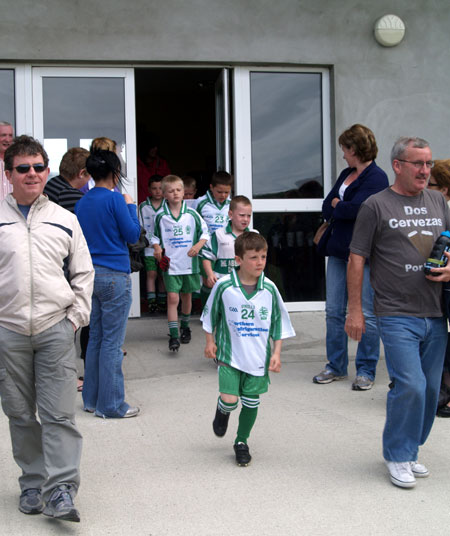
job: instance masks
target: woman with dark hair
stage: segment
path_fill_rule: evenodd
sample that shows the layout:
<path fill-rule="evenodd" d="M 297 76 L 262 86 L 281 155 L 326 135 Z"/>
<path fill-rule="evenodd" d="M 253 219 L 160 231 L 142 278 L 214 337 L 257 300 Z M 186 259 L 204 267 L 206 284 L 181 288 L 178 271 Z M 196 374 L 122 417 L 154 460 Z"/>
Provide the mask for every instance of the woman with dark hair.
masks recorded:
<path fill-rule="evenodd" d="M 87 170 L 95 182 L 95 187 L 88 191 L 76 206 L 75 211 L 89 247 L 95 272 L 89 340 L 86 357 L 85 376 L 83 392 L 84 411 L 93 412 L 99 417 L 112 418 L 135 417 L 139 412 L 139 408 L 129 406 L 124 399 L 124 381 L 122 369 L 123 353 L 121 349 L 125 336 L 127 320 L 131 304 L 131 292 L 130 263 L 127 243 L 135 243 L 140 237 L 140 228 L 136 207 L 130 195 L 112 191 L 117 184 L 121 184 L 121 162 L 113 151 L 99 150 L 90 155 L 86 163 Z"/>
<path fill-rule="evenodd" d="M 324 201 L 322 209 L 324 218 L 330 225 L 318 245 L 319 251 L 328 257 L 326 281 L 326 345 L 328 362 L 325 369 L 313 378 L 314 383 L 324 384 L 347 378 L 348 357 L 347 336 L 344 330 L 347 304 L 347 291 L 346 276 L 349 247 L 357 214 L 361 204 L 370 196 L 389 186 L 387 175 L 374 162 L 378 150 L 375 138 L 371 130 L 361 124 L 355 124 L 340 135 L 339 143 L 348 166 L 339 176 L 334 186 Z M 373 385 L 379 354 L 380 341 L 375 317 L 373 311 L 373 291 L 370 285 L 368 263 L 365 267 L 362 296 L 363 308 L 366 324 L 366 331 L 358 345 L 356 357 L 356 377 L 352 385 L 352 390 L 369 390 Z"/>

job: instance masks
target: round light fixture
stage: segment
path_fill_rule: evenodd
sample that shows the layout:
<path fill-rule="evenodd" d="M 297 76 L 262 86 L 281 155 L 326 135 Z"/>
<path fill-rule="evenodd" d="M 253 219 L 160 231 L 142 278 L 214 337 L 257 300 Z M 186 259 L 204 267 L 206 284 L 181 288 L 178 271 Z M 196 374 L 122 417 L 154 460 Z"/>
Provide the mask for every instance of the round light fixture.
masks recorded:
<path fill-rule="evenodd" d="M 374 31 L 376 41 L 381 45 L 387 47 L 392 47 L 398 45 L 403 40 L 405 33 L 405 25 L 401 18 L 393 14 L 388 14 L 381 17 L 375 22 Z"/>

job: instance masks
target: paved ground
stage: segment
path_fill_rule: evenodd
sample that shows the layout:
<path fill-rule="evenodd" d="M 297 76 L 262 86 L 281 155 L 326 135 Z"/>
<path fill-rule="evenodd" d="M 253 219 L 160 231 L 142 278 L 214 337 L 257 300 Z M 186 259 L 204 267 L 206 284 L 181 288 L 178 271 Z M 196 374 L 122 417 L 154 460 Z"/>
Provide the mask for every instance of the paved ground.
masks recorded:
<path fill-rule="evenodd" d="M 142 413 L 138 418 L 126 420 L 103 420 L 82 412 L 80 395 L 78 424 L 83 434 L 82 483 L 76 503 L 83 517 L 80 524 L 57 522 L 41 516 L 25 516 L 18 511 L 18 469 L 11 456 L 7 420 L 0 414 L 0 460 L 1 468 L 0 501 L 0 536 L 30 535 L 219 536 L 361 535 L 448 535 L 450 530 L 450 420 L 438 419 L 420 458 L 430 469 L 431 477 L 420 480 L 414 490 L 398 489 L 390 483 L 381 456 L 381 441 L 388 381 L 384 361 L 380 361 L 376 386 L 369 392 L 352 392 L 350 387 L 355 370 L 351 362 L 349 380 L 321 386 L 310 381 L 325 362 L 323 313 L 299 313 L 291 315 L 298 335 L 284 344 L 282 373 L 273 376 L 269 393 L 263 396 L 256 425 L 249 442 L 254 461 L 247 469 L 235 466 L 232 448 L 238 413 L 232 415 L 228 434 L 221 440 L 213 435 L 211 426 L 217 393 L 215 366 L 203 357 L 204 338 L 197 318 L 193 323 L 194 340 L 177 354 L 168 354 L 165 319 L 130 319 L 126 344 L 128 355 L 125 362 L 127 401 L 140 406 Z"/>

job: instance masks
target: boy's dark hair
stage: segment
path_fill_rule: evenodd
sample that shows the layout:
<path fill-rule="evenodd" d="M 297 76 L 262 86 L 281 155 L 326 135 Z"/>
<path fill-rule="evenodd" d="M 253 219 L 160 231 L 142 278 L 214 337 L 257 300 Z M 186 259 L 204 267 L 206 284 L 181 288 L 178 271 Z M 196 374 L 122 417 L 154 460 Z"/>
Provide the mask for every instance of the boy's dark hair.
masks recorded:
<path fill-rule="evenodd" d="M 236 209 L 237 205 L 237 204 L 241 204 L 245 206 L 252 206 L 251 202 L 247 197 L 242 195 L 237 195 L 239 196 L 234 196 L 231 200 L 229 208 L 230 211 L 234 211 Z"/>
<path fill-rule="evenodd" d="M 182 178 L 185 188 L 192 188 L 196 189 L 197 187 L 197 183 L 195 178 L 187 175 L 185 176 L 182 177 Z"/>
<path fill-rule="evenodd" d="M 150 176 L 148 180 L 148 186 L 156 182 L 160 182 L 163 180 L 163 176 L 157 174 L 153 174 L 155 175 Z"/>
<path fill-rule="evenodd" d="M 95 182 L 105 179 L 112 173 L 114 177 L 118 179 L 118 183 L 122 186 L 122 180 L 123 176 L 121 170 L 121 162 L 115 152 L 104 150 L 99 150 L 91 153 L 86 162 L 86 168 L 88 172 L 92 177 Z"/>
<path fill-rule="evenodd" d="M 66 152 L 62 158 L 59 168 L 59 172 L 61 176 L 67 179 L 73 179 L 79 174 L 82 169 L 86 168 L 86 162 L 88 157 L 90 153 L 86 149 L 79 147 L 73 147 Z"/>
<path fill-rule="evenodd" d="M 44 148 L 40 142 L 32 137 L 27 135 L 22 135 L 15 138 L 12 143 L 5 152 L 4 157 L 4 165 L 6 170 L 12 171 L 14 157 L 19 156 L 33 156 L 38 155 L 42 156 L 44 165 L 48 168 L 48 156 Z"/>
<path fill-rule="evenodd" d="M 218 185 L 231 186 L 232 188 L 233 184 L 233 178 L 228 172 L 224 171 L 216 171 L 212 176 L 211 182 L 211 186 L 214 187 Z"/>
<path fill-rule="evenodd" d="M 250 231 L 246 231 L 237 237 L 235 243 L 235 255 L 243 258 L 246 251 L 251 250 L 259 251 L 268 249 L 267 243 L 265 239 L 261 234 L 254 232 Z"/>

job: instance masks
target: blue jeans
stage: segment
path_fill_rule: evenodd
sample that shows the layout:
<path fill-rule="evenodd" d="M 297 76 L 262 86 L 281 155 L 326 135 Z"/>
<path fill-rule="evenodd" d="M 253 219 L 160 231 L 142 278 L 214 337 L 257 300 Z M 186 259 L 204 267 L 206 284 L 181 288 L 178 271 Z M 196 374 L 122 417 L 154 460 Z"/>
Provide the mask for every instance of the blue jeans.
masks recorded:
<path fill-rule="evenodd" d="M 331 256 L 328 259 L 326 279 L 326 347 L 328 363 L 325 368 L 340 376 L 345 376 L 348 372 L 348 339 L 344 329 L 346 317 L 347 301 L 347 262 L 339 258 Z M 362 307 L 365 320 L 366 331 L 358 345 L 356 356 L 356 375 L 365 376 L 374 381 L 379 356 L 380 344 L 379 334 L 376 319 L 373 312 L 373 290 L 370 284 L 370 277 L 369 266 L 365 264 L 362 292 Z"/>
<path fill-rule="evenodd" d="M 447 339 L 447 327 L 444 317 L 430 318 L 423 318 L 400 316 L 385 316 L 378 319 L 380 334 L 384 345 L 387 369 L 392 383 L 387 398 L 386 423 L 383 434 L 383 455 L 386 460 L 397 462 L 413 461 L 417 460 L 419 446 L 425 442 L 430 432 L 434 420 L 437 407 L 445 348 Z"/>
<path fill-rule="evenodd" d="M 124 400 L 124 379 L 122 369 L 123 354 L 122 347 L 125 337 L 127 320 L 131 304 L 131 280 L 129 274 L 112 270 L 103 266 L 94 265 L 95 271 L 94 287 L 92 299 L 92 310 L 90 320 L 90 331 L 85 364 L 85 376 L 83 388 L 83 400 L 85 409 L 94 410 L 97 415 L 113 418 L 123 417 L 129 406 Z"/>

